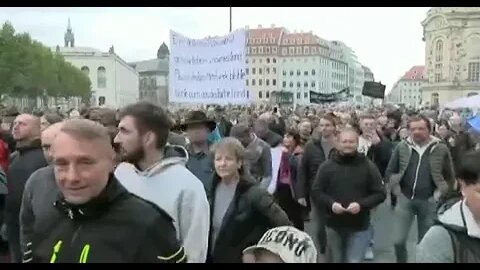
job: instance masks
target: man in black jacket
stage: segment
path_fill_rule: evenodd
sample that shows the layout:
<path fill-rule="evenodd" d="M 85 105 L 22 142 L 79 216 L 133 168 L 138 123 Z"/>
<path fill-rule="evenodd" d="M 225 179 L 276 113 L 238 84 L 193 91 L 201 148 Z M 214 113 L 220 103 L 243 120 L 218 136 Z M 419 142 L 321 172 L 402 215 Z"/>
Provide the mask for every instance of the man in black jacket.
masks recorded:
<path fill-rule="evenodd" d="M 41 214 L 32 218 L 27 216 L 32 211 L 23 211 L 21 219 L 33 221 L 28 230 L 24 230 L 25 247 L 24 262 L 79 263 L 117 262 L 122 263 L 137 263 L 144 262 L 171 263 L 186 262 L 184 249 L 179 245 L 171 217 L 163 210 L 129 193 L 113 175 L 114 163 L 114 154 L 107 128 L 87 119 L 73 119 L 65 122 L 55 139 L 52 148 L 54 180 L 50 177 L 43 179 L 45 187 L 50 185 L 49 192 L 43 191 L 39 194 L 49 195 L 44 200 L 51 203 L 45 204 Z"/>
<path fill-rule="evenodd" d="M 16 147 L 17 151 L 13 153 L 7 174 L 9 194 L 6 196 L 5 217 L 5 223 L 7 227 L 7 234 L 12 262 L 21 262 L 21 258 L 19 232 L 19 215 L 24 187 L 27 180 L 33 172 L 40 168 L 47 166 L 42 150 L 40 140 L 40 119 L 33 115 L 27 114 L 23 114 L 16 117 L 14 121 L 12 130 L 13 136 L 17 143 Z"/>
<path fill-rule="evenodd" d="M 357 151 L 358 145 L 358 135 L 355 130 L 347 128 L 339 134 L 338 151 L 333 154 L 331 159 L 325 162 L 319 169 L 312 191 L 312 198 L 317 208 L 326 208 L 327 240 L 332 262 L 337 263 L 358 263 L 362 261 L 370 240 L 370 234 L 368 229 L 370 224 L 370 210 L 385 200 L 386 192 L 379 171 L 371 161 Z"/>

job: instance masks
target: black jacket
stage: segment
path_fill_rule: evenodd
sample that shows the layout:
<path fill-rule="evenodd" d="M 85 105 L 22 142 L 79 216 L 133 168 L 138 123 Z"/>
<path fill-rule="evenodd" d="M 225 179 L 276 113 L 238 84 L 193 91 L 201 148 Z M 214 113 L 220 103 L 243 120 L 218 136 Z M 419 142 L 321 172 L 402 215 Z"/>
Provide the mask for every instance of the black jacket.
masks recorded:
<path fill-rule="evenodd" d="M 378 135 L 381 141 L 377 144 L 370 147 L 367 154 L 367 157 L 374 162 L 383 177 L 385 177 L 386 168 L 387 168 L 394 149 L 394 143 L 388 140 L 388 139 L 377 132 Z"/>
<path fill-rule="evenodd" d="M 209 253 L 208 261 L 215 263 L 241 263 L 242 251 L 246 248 L 256 244 L 268 229 L 280 226 L 292 225 L 284 211 L 274 202 L 272 197 L 267 192 L 256 185 L 254 181 L 244 177 L 238 182 L 234 197 L 225 215 L 215 243 L 210 242 L 208 246 L 214 245 L 214 251 Z M 214 177 L 211 199 L 211 217 L 213 217 L 215 201 L 215 192 L 219 182 L 218 176 Z"/>
<path fill-rule="evenodd" d="M 312 139 L 305 145 L 304 150 L 303 156 L 300 161 L 298 166 L 297 177 L 297 197 L 306 199 L 308 205 L 310 204 L 309 199 L 311 195 L 311 189 L 316 176 L 318 170 L 321 164 L 325 162 L 325 157 L 324 150 L 321 143 L 321 139 Z"/>
<path fill-rule="evenodd" d="M 331 159 L 327 160 L 319 169 L 315 182 L 312 189 L 312 198 L 316 208 L 326 210 L 326 222 L 328 227 L 335 228 L 349 229 L 353 231 L 360 231 L 365 230 L 369 227 L 370 221 L 370 210 L 385 200 L 386 196 L 386 192 L 379 172 L 375 165 L 362 154 L 358 153 L 351 157 L 342 156 L 336 150 L 332 155 Z M 344 208 L 348 207 L 350 203 L 357 202 L 360 206 L 360 212 L 355 215 L 348 213 L 338 215 L 332 212 L 332 206 L 334 202 L 340 203 Z"/>
<path fill-rule="evenodd" d="M 31 238 L 31 243 L 27 243 L 24 255 L 24 262 L 86 263 L 112 262 L 121 263 L 173 263 L 186 261 L 184 250 L 179 244 L 176 238 L 176 232 L 171 218 L 166 212 L 152 204 L 129 193 L 112 175 L 104 191 L 98 197 L 83 205 L 71 205 L 59 194 L 49 211 L 35 218 Z"/>
<path fill-rule="evenodd" d="M 40 140 L 34 140 L 30 146 L 17 146 L 17 152 L 12 154 L 13 158 L 10 163 L 7 175 L 8 190 L 9 192 L 6 198 L 6 215 L 7 223 L 14 224 L 18 224 L 18 220 L 25 184 L 30 175 L 40 168 L 44 167 L 48 165 L 41 148 Z"/>
<path fill-rule="evenodd" d="M 227 137 L 230 135 L 230 131 L 232 127 L 233 126 L 231 122 L 223 118 L 222 118 L 218 124 L 217 122 L 217 126 L 220 134 L 223 139 L 223 137 Z"/>

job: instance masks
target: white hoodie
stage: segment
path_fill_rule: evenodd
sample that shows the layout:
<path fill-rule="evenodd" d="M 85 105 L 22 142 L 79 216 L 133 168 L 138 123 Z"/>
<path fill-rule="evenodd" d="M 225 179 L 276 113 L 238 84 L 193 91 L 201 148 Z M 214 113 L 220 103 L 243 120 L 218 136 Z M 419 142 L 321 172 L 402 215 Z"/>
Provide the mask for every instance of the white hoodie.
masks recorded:
<path fill-rule="evenodd" d="M 447 230 L 441 226 L 432 226 L 423 238 L 419 245 L 417 247 L 416 263 L 454 263 L 455 256 L 451 238 Z M 459 201 L 452 206 L 442 214 L 439 215 L 438 220 L 443 224 L 454 227 L 462 228 L 466 229 L 467 233 L 470 237 L 480 239 L 480 227 L 469 208 L 465 203 L 465 201 Z M 465 225 L 463 222 L 461 209 L 463 209 L 465 220 Z"/>
<path fill-rule="evenodd" d="M 116 178 L 132 193 L 154 203 L 169 213 L 174 220 L 174 224 L 177 231 L 177 235 L 185 249 L 189 263 L 204 263 L 206 259 L 208 247 L 208 240 L 210 224 L 210 209 L 206 194 L 202 182 L 185 167 L 188 157 L 187 151 L 182 146 L 167 146 L 165 158 L 148 169 L 144 171 L 139 171 L 134 165 L 127 163 L 123 163 L 119 165 L 115 171 Z"/>

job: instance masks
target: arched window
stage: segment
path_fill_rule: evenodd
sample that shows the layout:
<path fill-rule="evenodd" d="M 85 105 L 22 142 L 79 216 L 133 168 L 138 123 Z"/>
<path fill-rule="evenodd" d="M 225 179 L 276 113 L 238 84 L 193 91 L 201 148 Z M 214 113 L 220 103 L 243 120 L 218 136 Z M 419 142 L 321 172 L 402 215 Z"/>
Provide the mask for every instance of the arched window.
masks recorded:
<path fill-rule="evenodd" d="M 435 60 L 436 62 L 440 62 L 443 61 L 443 42 L 442 40 L 438 40 L 435 45 Z"/>
<path fill-rule="evenodd" d="M 316 74 L 315 69 L 312 69 L 311 75 L 312 74 L 314 76 Z"/>
<path fill-rule="evenodd" d="M 97 69 L 97 87 L 100 88 L 106 88 L 107 80 L 106 75 L 106 71 L 105 67 L 102 66 Z"/>
<path fill-rule="evenodd" d="M 83 72 L 88 76 L 89 76 L 89 72 L 90 72 L 89 68 L 87 66 L 83 66 L 81 69 L 82 73 Z"/>

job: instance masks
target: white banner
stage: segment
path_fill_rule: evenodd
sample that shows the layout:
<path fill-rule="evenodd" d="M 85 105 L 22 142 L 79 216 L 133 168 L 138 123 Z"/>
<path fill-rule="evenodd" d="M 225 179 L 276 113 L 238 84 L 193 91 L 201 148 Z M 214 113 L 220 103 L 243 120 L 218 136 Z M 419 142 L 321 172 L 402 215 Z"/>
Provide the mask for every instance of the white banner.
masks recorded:
<path fill-rule="evenodd" d="M 170 32 L 169 86 L 169 102 L 205 104 L 218 104 L 222 105 L 233 104 L 246 104 L 250 103 L 250 97 L 245 83 L 246 77 L 245 71 L 246 67 L 245 55 L 246 47 L 246 31 L 242 29 L 231 33 L 227 36 L 215 37 L 211 37 L 203 39 L 191 39 L 173 31 Z"/>

